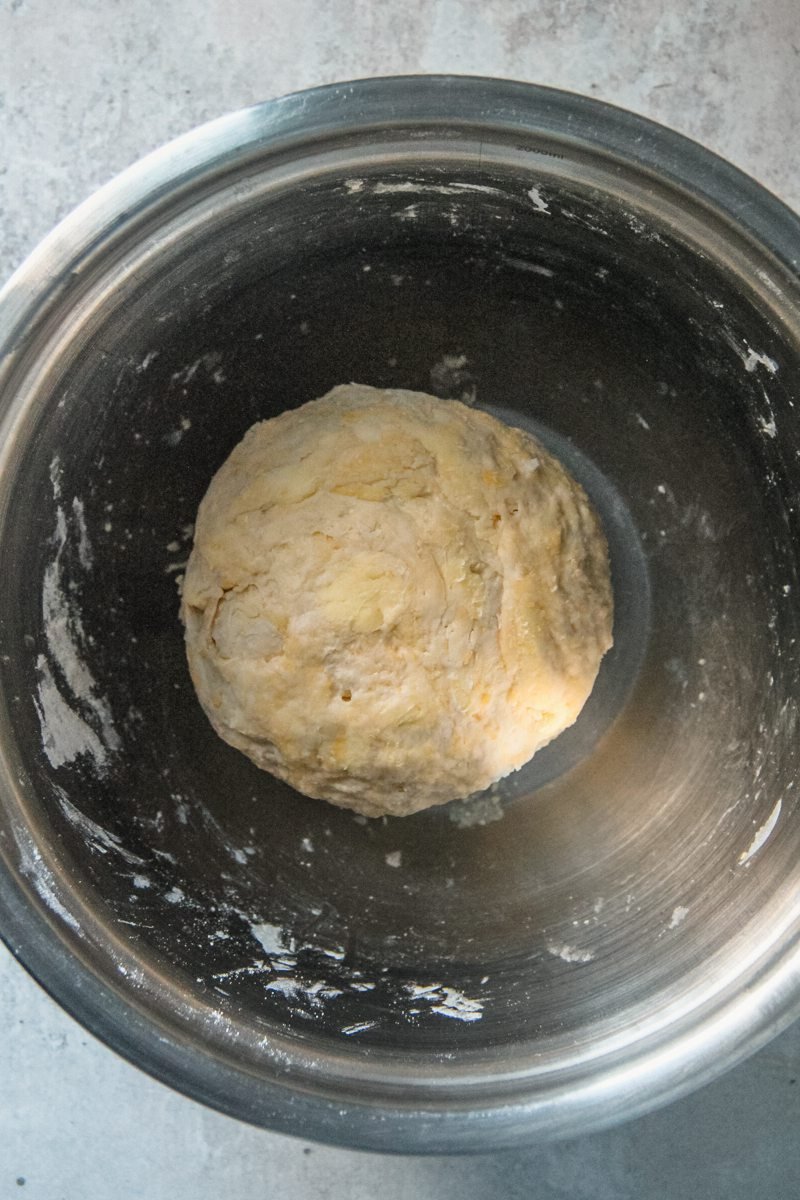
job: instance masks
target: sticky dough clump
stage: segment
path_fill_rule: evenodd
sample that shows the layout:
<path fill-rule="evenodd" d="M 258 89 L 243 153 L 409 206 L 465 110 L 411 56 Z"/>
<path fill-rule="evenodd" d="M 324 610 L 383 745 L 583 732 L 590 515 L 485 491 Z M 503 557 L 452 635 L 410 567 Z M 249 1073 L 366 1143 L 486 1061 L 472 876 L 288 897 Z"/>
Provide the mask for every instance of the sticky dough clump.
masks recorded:
<path fill-rule="evenodd" d="M 575 721 L 591 690 L 603 655 L 611 644 L 612 601 L 606 540 L 582 489 L 530 435 L 460 403 L 409 391 L 345 385 L 312 402 L 252 427 L 218 470 L 201 504 L 181 598 L 189 667 L 199 699 L 218 735 L 298 791 L 368 815 L 403 815 L 474 793 L 523 765 L 538 750 Z"/>

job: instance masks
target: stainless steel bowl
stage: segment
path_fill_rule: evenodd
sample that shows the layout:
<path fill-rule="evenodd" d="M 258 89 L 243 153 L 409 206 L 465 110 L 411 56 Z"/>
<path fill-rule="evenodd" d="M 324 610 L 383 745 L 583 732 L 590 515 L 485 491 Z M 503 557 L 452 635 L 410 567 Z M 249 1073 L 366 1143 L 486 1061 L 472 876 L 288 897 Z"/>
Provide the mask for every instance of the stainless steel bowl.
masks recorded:
<path fill-rule="evenodd" d="M 798 494 L 800 490 L 800 222 L 771 196 L 702 148 L 644 120 L 587 99 L 503 81 L 435 77 L 373 80 L 291 96 L 215 121 L 149 157 L 97 194 L 50 235 L 6 287 L 0 308 L 1 751 L 0 927 L 13 951 L 60 1003 L 122 1054 L 188 1094 L 252 1122 L 346 1145 L 410 1151 L 473 1150 L 594 1130 L 682 1095 L 753 1051 L 797 1014 L 800 991 L 800 814 L 798 810 Z M 462 396 L 536 429 L 586 483 L 609 535 L 617 603 L 616 644 L 579 724 L 493 793 L 406 819 L 368 823 L 292 793 L 214 737 L 195 701 L 185 666 L 175 591 L 197 504 L 213 472 L 250 424 L 350 380 Z"/>

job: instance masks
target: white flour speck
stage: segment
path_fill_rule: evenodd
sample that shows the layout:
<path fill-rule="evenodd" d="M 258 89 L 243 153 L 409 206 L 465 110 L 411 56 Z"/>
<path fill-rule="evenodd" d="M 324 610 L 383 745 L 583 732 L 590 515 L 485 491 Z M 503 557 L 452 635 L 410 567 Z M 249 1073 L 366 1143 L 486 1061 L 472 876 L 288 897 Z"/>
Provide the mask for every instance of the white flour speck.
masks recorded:
<path fill-rule="evenodd" d="M 320 1007 L 325 1000 L 334 999 L 344 994 L 341 989 L 330 986 L 323 981 L 319 981 L 306 985 L 297 976 L 283 976 L 277 979 L 270 980 L 265 986 L 266 990 L 279 992 L 288 998 L 305 1000 L 315 1007 Z"/>
<path fill-rule="evenodd" d="M 687 907 L 678 905 L 673 910 L 668 927 L 671 930 L 677 928 L 685 919 L 688 914 L 689 910 Z"/>
<path fill-rule="evenodd" d="M 548 204 L 541 194 L 538 188 L 534 186 L 529 189 L 527 194 L 533 204 L 535 211 L 545 214 L 550 215 L 550 210 Z"/>
<path fill-rule="evenodd" d="M 442 985 L 437 983 L 424 985 L 409 983 L 403 987 L 413 999 L 422 997 L 439 996 L 441 991 Z"/>
<path fill-rule="evenodd" d="M 494 792 L 487 795 L 454 802 L 447 810 L 449 820 L 460 828 L 481 827 L 502 819 L 504 815 L 504 810 L 499 796 Z M 538 468 L 538 460 L 533 460 Z"/>
<path fill-rule="evenodd" d="M 539 275 L 546 278 L 550 278 L 554 277 L 555 273 L 552 269 L 540 264 L 526 259 L 504 256 L 503 259 L 504 263 L 519 270 Z"/>
<path fill-rule="evenodd" d="M 497 194 L 500 190 L 490 185 L 454 181 L 449 183 L 434 184 L 411 179 L 409 180 L 393 180 L 376 182 L 373 189 L 374 194 L 421 194 L 460 195 L 466 193 L 480 193 Z"/>
<path fill-rule="evenodd" d="M 229 981 L 241 977 L 251 977 L 262 974 L 270 973 L 273 969 L 268 963 L 261 961 L 256 963 L 222 972 L 215 974 L 211 977 L 218 981 Z"/>
<path fill-rule="evenodd" d="M 40 724 L 43 750 L 51 765 L 56 768 L 71 762 L 83 754 L 91 755 L 99 769 L 107 762 L 107 752 L 96 733 L 81 716 L 70 707 L 57 687 L 46 658 L 41 654 L 36 663 L 38 676 L 37 697 L 34 702 Z"/>
<path fill-rule="evenodd" d="M 202 366 L 210 374 L 212 378 L 216 378 L 216 369 L 222 361 L 222 354 L 217 351 L 211 351 L 202 355 L 187 366 L 172 374 L 171 378 L 172 382 L 185 384 L 189 384 Z"/>
<path fill-rule="evenodd" d="M 29 843 L 21 843 L 17 844 L 21 855 L 20 870 L 27 877 L 44 903 L 70 927 L 78 933 L 82 933 L 78 920 L 63 904 L 55 893 L 53 875 L 43 860 L 37 847 Z"/>
<path fill-rule="evenodd" d="M 739 865 L 743 865 L 750 861 L 755 854 L 762 848 L 774 830 L 781 814 L 782 800 L 778 799 L 766 821 L 759 827 L 748 849 L 740 854 L 738 861 Z"/>
<path fill-rule="evenodd" d="M 393 868 L 400 868 L 402 861 L 402 851 L 398 850 L 386 854 L 385 861 L 387 865 Z"/>
<path fill-rule="evenodd" d="M 162 440 L 170 447 L 174 447 L 178 445 L 187 431 L 191 428 L 191 420 L 186 417 L 182 417 L 178 427 L 164 435 Z"/>
<path fill-rule="evenodd" d="M 61 497 L 61 483 L 63 474 L 63 470 L 60 459 L 60 455 L 55 454 L 51 460 L 49 471 L 49 475 L 55 501 L 58 502 Z"/>
<path fill-rule="evenodd" d="M 444 997 L 441 1003 L 432 1005 L 432 1011 L 443 1016 L 469 1022 L 480 1020 L 483 1014 L 483 1005 L 481 1001 L 468 998 L 456 990 L 448 987 L 443 988 Z"/>
<path fill-rule="evenodd" d="M 52 659 L 61 671 L 68 689 L 76 700 L 85 704 L 99 719 L 101 737 L 109 750 L 117 750 L 120 744 L 109 708 L 105 700 L 97 694 L 97 684 L 82 657 L 82 646 L 85 636 L 79 614 L 65 593 L 59 560 L 62 543 L 56 557 L 45 570 L 42 593 L 42 609 L 45 636 Z"/>
<path fill-rule="evenodd" d="M 74 598 L 65 587 L 62 562 L 70 531 L 64 510 L 57 502 L 54 556 L 45 569 L 42 585 L 42 618 L 49 659 L 42 655 L 36 660 L 39 677 L 37 710 L 42 728 L 43 747 L 53 766 L 69 763 L 82 754 L 90 754 L 98 768 L 104 767 L 109 753 L 120 749 L 120 742 L 108 703 L 98 692 L 97 684 L 83 658 L 86 637 Z M 72 516 L 76 531 L 78 559 L 84 570 L 91 566 L 91 549 L 86 529 L 83 505 L 77 497 L 72 504 Z M 60 501 L 62 493 L 62 473 L 58 456 L 52 459 L 50 470 L 54 499 Z M 60 673 L 64 685 L 57 683 L 53 667 Z M 71 699 L 83 712 L 77 711 L 67 697 Z M 89 721 L 93 716 L 98 727 Z"/>
<path fill-rule="evenodd" d="M 85 519 L 85 511 L 83 502 L 77 495 L 73 500 L 73 513 L 78 532 L 78 554 L 81 565 L 87 571 L 91 569 L 93 564 L 93 556 Z"/>
<path fill-rule="evenodd" d="M 561 959 L 566 962 L 584 964 L 593 961 L 595 956 L 593 952 L 585 949 L 582 949 L 562 943 L 548 942 L 546 946 L 547 951 L 552 955 Z"/>
<path fill-rule="evenodd" d="M 124 846 L 118 836 L 90 818 L 73 804 L 62 789 L 58 788 L 57 793 L 59 804 L 66 817 L 102 855 L 111 851 L 120 855 L 124 860 L 133 865 L 140 865 L 145 861 Z"/>
<path fill-rule="evenodd" d="M 483 1014 L 483 1001 L 469 998 L 457 989 L 439 983 L 424 985 L 409 983 L 403 987 L 413 1000 L 423 999 L 431 1005 L 431 1011 L 438 1015 L 467 1022 L 473 1022 L 481 1019 Z"/>
<path fill-rule="evenodd" d="M 748 373 L 753 373 L 760 366 L 764 367 L 770 375 L 776 375 L 778 368 L 778 364 L 766 354 L 754 351 L 750 346 L 746 344 L 746 353 L 741 355 L 745 368 Z"/>
<path fill-rule="evenodd" d="M 316 947 L 312 947 L 325 956 L 337 961 L 341 961 L 345 958 L 346 952 L 344 948 L 340 946 L 337 946 L 332 948 Z"/>
<path fill-rule="evenodd" d="M 290 939 L 286 938 L 284 931 L 281 927 L 267 922 L 261 922 L 250 925 L 252 936 L 258 941 L 266 953 L 271 956 L 282 956 L 286 954 L 287 950 L 291 950 Z"/>

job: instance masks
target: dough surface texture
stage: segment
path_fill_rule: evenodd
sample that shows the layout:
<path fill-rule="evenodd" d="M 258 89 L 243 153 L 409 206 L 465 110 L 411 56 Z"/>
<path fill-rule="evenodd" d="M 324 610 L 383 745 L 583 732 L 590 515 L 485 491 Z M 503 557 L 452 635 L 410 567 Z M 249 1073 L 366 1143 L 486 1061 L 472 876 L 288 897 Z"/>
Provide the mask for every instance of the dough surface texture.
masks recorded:
<path fill-rule="evenodd" d="M 612 600 L 606 541 L 583 490 L 531 436 L 478 410 L 416 392 L 378 389 L 352 384 L 251 428 L 217 472 L 200 506 L 182 593 L 187 655 L 196 694 L 218 735 L 304 794 L 370 815 L 403 815 L 471 794 L 525 764 L 535 752 L 575 721 L 593 686 L 603 654 L 611 646 Z"/>

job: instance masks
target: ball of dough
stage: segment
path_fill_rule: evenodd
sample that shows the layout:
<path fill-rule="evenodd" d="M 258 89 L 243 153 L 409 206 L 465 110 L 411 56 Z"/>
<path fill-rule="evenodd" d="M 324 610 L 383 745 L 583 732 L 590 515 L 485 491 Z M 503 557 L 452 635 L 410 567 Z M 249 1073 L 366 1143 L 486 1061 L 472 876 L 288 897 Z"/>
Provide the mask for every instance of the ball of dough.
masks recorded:
<path fill-rule="evenodd" d="M 220 737 L 301 792 L 371 816 L 409 813 L 471 794 L 525 764 L 537 750 L 574 722 L 591 691 L 603 654 L 611 644 L 612 603 L 606 540 L 582 489 L 530 435 L 460 403 L 413 392 L 350 385 L 251 428 L 214 477 L 198 511 L 194 542 L 183 585 L 182 608 L 190 672 L 201 704 Z"/>

